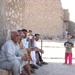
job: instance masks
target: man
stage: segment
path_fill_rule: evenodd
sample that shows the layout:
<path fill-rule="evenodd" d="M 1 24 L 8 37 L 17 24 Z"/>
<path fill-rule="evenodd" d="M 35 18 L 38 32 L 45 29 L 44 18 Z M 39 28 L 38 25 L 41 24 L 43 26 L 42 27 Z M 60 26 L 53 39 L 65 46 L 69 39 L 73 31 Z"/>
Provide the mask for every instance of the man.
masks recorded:
<path fill-rule="evenodd" d="M 18 43 L 19 39 L 19 33 L 17 31 L 13 31 L 11 34 L 11 40 L 8 40 L 2 47 L 0 51 L 0 68 L 3 69 L 7 70 L 12 71 L 12 75 L 23 75 L 25 74 L 20 74 L 22 71 L 23 65 L 24 67 L 24 64 L 27 69 L 28 75 L 31 75 L 30 68 L 28 65 L 28 57 L 22 53 L 21 52 L 17 43 Z"/>
<path fill-rule="evenodd" d="M 22 31 L 24 35 L 22 41 L 23 44 L 26 49 L 28 49 L 30 39 L 27 37 L 27 30 L 26 29 L 22 29 Z"/>
<path fill-rule="evenodd" d="M 36 49 L 38 49 L 38 51 L 36 51 L 36 56 L 38 66 L 39 65 L 45 64 L 43 65 L 47 64 L 49 63 L 44 62 L 42 58 L 42 57 L 39 52 L 43 53 L 45 52 L 41 49 L 37 47 L 36 42 L 39 41 L 40 37 L 40 35 L 39 34 L 35 34 L 35 45 Z"/>
<path fill-rule="evenodd" d="M 21 52 L 28 56 L 29 58 L 29 62 L 28 60 L 29 64 L 29 67 L 30 65 L 30 63 L 31 57 L 27 54 L 29 54 L 29 51 L 28 50 L 32 51 L 31 50 L 31 49 L 27 49 L 25 48 L 22 42 L 22 39 L 24 35 L 22 31 L 23 30 L 18 30 L 18 31 L 20 35 L 20 39 L 18 43 L 19 43 L 19 45 Z M 30 67 L 30 68 L 31 73 L 35 73 L 35 71 Z M 34 49 L 32 49 L 32 50 L 33 50 Z"/>
<path fill-rule="evenodd" d="M 38 67 L 36 66 L 35 52 L 33 50 L 34 50 L 34 47 L 33 46 L 30 46 L 30 41 L 31 41 L 31 38 L 32 36 L 29 37 L 27 36 L 27 30 L 26 29 L 22 29 L 23 33 L 24 33 L 24 37 L 23 37 L 22 42 L 27 51 L 28 51 L 28 53 L 31 58 L 30 64 L 34 64 L 34 67 L 31 68 L 38 69 Z M 34 62 L 32 62 L 33 60 Z M 32 55 L 33 55 L 33 56 Z M 34 60 L 33 59 L 34 59 Z"/>
<path fill-rule="evenodd" d="M 29 42 L 30 40 L 27 36 L 27 30 L 25 29 L 20 30 L 22 31 L 24 35 L 22 39 L 22 43 L 24 47 L 25 47 L 27 51 L 29 56 L 30 56 L 31 51 L 33 51 L 33 50 L 32 46 L 30 49 L 29 46 Z"/>

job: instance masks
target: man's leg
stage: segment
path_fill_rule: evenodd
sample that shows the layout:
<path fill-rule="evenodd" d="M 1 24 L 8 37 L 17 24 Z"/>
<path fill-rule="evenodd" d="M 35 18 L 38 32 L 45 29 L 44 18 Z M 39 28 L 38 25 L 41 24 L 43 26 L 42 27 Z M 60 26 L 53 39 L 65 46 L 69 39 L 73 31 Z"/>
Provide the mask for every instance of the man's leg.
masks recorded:
<path fill-rule="evenodd" d="M 36 55 L 35 51 L 33 51 L 31 52 L 32 64 L 36 65 Z"/>
<path fill-rule="evenodd" d="M 0 68 L 3 68 L 1 69 L 12 71 L 12 75 L 20 75 L 20 64 L 18 60 L 16 60 L 9 62 L 7 61 L 3 63 L 2 64 Z"/>
<path fill-rule="evenodd" d="M 15 60 L 11 62 L 12 67 L 12 71 L 13 75 L 20 75 L 20 62 L 17 60 Z"/>
<path fill-rule="evenodd" d="M 40 64 L 44 64 L 45 65 L 49 63 L 43 61 L 41 54 L 38 52 L 39 61 L 42 63 Z"/>
<path fill-rule="evenodd" d="M 29 75 L 31 75 L 30 66 L 29 64 L 26 64 L 24 67 L 28 74 Z"/>
<path fill-rule="evenodd" d="M 43 60 L 39 52 L 38 53 L 39 61 L 42 62 L 43 62 Z"/>

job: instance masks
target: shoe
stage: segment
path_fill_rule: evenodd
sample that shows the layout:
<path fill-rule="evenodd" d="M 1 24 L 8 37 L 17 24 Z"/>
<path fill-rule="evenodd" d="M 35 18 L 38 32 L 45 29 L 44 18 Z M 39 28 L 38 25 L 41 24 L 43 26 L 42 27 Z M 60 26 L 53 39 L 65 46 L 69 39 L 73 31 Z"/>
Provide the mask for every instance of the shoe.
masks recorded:
<path fill-rule="evenodd" d="M 33 69 L 38 69 L 38 67 L 36 66 L 32 66 Z"/>
<path fill-rule="evenodd" d="M 43 64 L 39 63 L 36 64 L 39 66 L 43 66 Z"/>
<path fill-rule="evenodd" d="M 31 67 L 31 68 L 34 72 L 36 70 Z"/>
<path fill-rule="evenodd" d="M 67 63 L 63 63 L 63 65 L 67 65 Z"/>
<path fill-rule="evenodd" d="M 22 75 L 29 75 L 27 74 L 19 74 Z"/>
<path fill-rule="evenodd" d="M 45 65 L 49 64 L 46 62 L 41 62 L 41 64 Z"/>
<path fill-rule="evenodd" d="M 67 64 L 67 66 L 72 66 L 72 64 Z"/>

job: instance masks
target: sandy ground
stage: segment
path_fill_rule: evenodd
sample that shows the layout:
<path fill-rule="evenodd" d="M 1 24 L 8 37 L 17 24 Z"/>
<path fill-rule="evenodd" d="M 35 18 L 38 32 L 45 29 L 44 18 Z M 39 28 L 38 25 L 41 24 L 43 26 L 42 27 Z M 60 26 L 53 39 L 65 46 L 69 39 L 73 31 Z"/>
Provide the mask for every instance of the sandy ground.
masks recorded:
<path fill-rule="evenodd" d="M 63 65 L 64 59 L 46 59 L 48 60 L 45 59 L 46 62 L 47 60 L 48 64 L 49 65 L 45 65 L 41 67 L 38 67 L 40 68 L 36 70 L 36 74 L 32 74 L 35 75 L 75 75 L 75 60 L 73 60 L 73 64 L 71 66 L 69 65 Z"/>

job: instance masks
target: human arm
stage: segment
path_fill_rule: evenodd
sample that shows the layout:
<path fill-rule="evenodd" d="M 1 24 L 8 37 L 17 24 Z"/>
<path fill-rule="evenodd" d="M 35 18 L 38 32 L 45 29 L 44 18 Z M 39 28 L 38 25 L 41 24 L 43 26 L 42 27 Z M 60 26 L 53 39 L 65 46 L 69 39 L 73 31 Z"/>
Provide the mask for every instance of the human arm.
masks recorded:
<path fill-rule="evenodd" d="M 21 56 L 17 56 L 17 53 L 15 53 L 15 46 L 13 44 L 9 43 L 7 43 L 4 47 L 3 51 L 4 49 L 5 51 L 5 53 L 8 61 L 17 60 L 21 60 Z"/>

